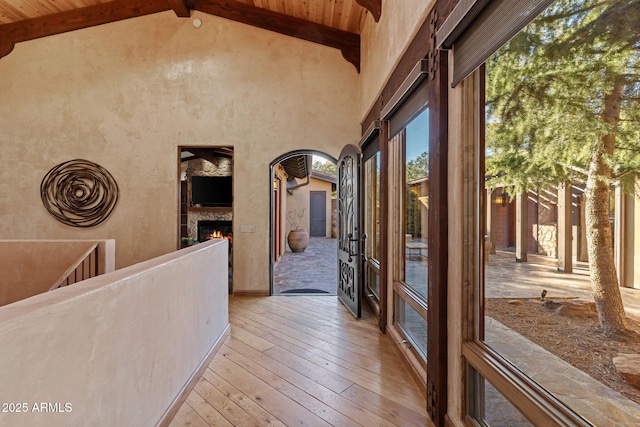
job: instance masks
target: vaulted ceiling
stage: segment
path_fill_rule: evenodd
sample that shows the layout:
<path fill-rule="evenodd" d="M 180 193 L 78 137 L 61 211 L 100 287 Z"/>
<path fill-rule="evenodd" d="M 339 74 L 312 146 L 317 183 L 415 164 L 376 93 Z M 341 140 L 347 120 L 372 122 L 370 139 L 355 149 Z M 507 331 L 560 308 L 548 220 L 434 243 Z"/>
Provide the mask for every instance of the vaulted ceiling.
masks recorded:
<path fill-rule="evenodd" d="M 177 19 L 189 18 L 194 10 L 214 15 L 339 49 L 345 58 L 359 70 L 360 64 L 360 36 L 366 13 L 371 13 L 376 22 L 381 17 L 381 0 L 0 0 L 0 58 L 9 54 L 17 43 L 70 31 L 170 10 L 174 11 Z"/>

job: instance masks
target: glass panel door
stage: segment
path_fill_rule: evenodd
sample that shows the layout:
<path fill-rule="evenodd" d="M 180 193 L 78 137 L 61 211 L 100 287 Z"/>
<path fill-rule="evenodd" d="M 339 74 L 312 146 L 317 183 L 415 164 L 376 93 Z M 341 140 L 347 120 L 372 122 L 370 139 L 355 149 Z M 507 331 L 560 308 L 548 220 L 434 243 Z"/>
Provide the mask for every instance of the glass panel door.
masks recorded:
<path fill-rule="evenodd" d="M 414 350 L 417 357 L 425 363 L 427 358 L 427 302 L 428 262 L 429 166 L 429 110 L 425 109 L 408 123 L 391 141 L 395 157 L 394 178 L 400 191 L 394 197 L 398 207 L 395 217 L 396 260 L 394 271 L 394 324 Z"/>
<path fill-rule="evenodd" d="M 365 276 L 365 284 L 367 293 L 378 301 L 380 300 L 380 280 L 379 276 L 380 272 L 380 240 L 381 236 L 380 231 L 380 151 L 366 161 L 364 165 L 364 186 L 365 190 L 364 207 L 364 224 L 367 237 L 365 244 L 366 267 Z"/>

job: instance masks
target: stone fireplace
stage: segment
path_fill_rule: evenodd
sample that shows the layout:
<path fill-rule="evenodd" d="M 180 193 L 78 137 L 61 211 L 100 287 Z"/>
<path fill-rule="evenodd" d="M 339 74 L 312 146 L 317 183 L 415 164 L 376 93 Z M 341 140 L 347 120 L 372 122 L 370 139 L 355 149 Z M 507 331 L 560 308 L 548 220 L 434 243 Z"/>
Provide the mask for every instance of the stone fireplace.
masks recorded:
<path fill-rule="evenodd" d="M 232 214 L 231 209 L 222 212 L 216 211 L 208 211 L 192 210 L 188 211 L 187 226 L 188 237 L 195 237 L 199 243 L 205 240 L 200 234 L 201 223 L 215 223 L 217 222 L 226 224 L 229 229 L 228 235 L 232 235 Z"/>
<path fill-rule="evenodd" d="M 188 161 L 186 170 L 188 202 L 189 205 L 187 213 L 187 237 L 195 238 L 199 243 L 207 239 L 200 235 L 199 226 L 200 222 L 217 222 L 228 223 L 225 227 L 229 227 L 228 235 L 232 235 L 232 207 L 226 207 L 208 208 L 192 204 L 191 191 L 191 177 L 196 176 L 232 176 L 232 159 L 223 157 L 218 157 L 210 161 L 200 158 L 196 158 Z"/>

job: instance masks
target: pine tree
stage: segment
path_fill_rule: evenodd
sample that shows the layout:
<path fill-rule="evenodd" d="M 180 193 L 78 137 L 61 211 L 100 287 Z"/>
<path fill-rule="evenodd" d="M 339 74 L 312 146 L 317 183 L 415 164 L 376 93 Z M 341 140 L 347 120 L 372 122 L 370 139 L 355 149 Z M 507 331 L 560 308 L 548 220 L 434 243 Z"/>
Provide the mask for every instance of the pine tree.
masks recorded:
<path fill-rule="evenodd" d="M 631 190 L 640 169 L 640 1 L 620 0 L 559 0 L 487 61 L 487 175 L 494 177 L 492 183 L 506 183 L 515 191 L 532 190 L 565 182 L 586 182 L 586 230 L 592 289 L 603 334 L 610 336 L 626 336 L 630 335 L 616 275 L 609 218 L 609 189 L 612 182 Z"/>

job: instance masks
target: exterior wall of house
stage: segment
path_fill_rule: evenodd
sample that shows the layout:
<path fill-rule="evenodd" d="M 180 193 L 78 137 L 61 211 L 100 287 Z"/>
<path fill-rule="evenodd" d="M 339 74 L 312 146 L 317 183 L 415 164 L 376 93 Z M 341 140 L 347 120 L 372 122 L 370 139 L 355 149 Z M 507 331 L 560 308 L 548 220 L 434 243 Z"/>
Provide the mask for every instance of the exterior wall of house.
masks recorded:
<path fill-rule="evenodd" d="M 234 182 L 236 190 L 234 200 L 234 253 L 251 255 L 251 263 L 239 256 L 234 263 L 234 291 L 267 292 L 269 288 L 269 163 L 284 152 L 303 149 L 317 149 L 336 157 L 344 144 L 360 140 L 359 78 L 354 66 L 345 61 L 338 50 L 201 13 L 193 14 L 204 23 L 196 30 L 189 19 L 182 19 L 169 12 L 132 19 L 17 44 L 13 52 L 0 60 L 0 144 L 4 166 L 0 171 L 0 189 L 4 202 L 0 206 L 0 234 L 6 239 L 75 239 L 112 238 L 116 240 L 116 269 L 175 250 L 178 246 L 179 190 L 178 146 L 234 146 Z M 119 201 L 111 216 L 103 224 L 85 229 L 69 227 L 55 220 L 46 212 L 39 196 L 39 184 L 48 170 L 62 162 L 77 158 L 90 160 L 108 169 L 119 185 Z M 241 233 L 241 225 L 255 225 L 255 232 Z"/>
<path fill-rule="evenodd" d="M 331 237 L 331 220 L 332 216 L 331 212 L 332 202 L 331 204 L 332 184 L 329 182 L 313 178 L 311 178 L 309 184 L 294 190 L 292 195 L 287 196 L 287 215 L 291 211 L 300 211 L 304 210 L 301 221 L 300 227 L 310 232 L 310 191 L 322 191 L 326 192 L 326 204 L 325 208 L 326 228 L 326 236 Z M 286 232 L 288 233 L 291 228 L 291 224 L 287 223 Z"/>
<path fill-rule="evenodd" d="M 361 93 L 360 117 L 362 121 L 374 103 L 378 101 L 379 96 L 386 82 L 413 38 L 436 2 L 432 0 L 405 0 L 401 1 L 382 1 L 382 16 L 377 24 L 369 13 L 363 27 L 361 41 Z"/>
<path fill-rule="evenodd" d="M 640 197 L 637 195 L 625 195 L 624 223 L 626 227 L 624 244 L 623 279 L 624 286 L 633 288 L 640 289 Z M 638 190 L 640 190 L 640 179 L 637 183 Z"/>
<path fill-rule="evenodd" d="M 503 206 L 501 205 L 496 206 L 495 213 L 494 227 L 495 237 L 495 243 L 497 247 L 503 248 L 509 246 L 509 209 L 515 209 L 515 204 L 511 202 Z"/>
<path fill-rule="evenodd" d="M 537 219 L 538 204 L 536 200 L 536 194 L 532 192 L 528 192 L 527 196 L 527 233 L 528 239 L 526 248 L 528 253 L 537 253 L 538 247 Z"/>
<path fill-rule="evenodd" d="M 540 195 L 529 191 L 527 205 L 527 233 L 528 239 L 526 248 L 528 253 L 537 253 L 553 257 L 557 257 L 557 197 L 551 201 L 546 194 Z M 490 202 L 494 204 L 494 216 L 493 227 L 496 247 L 504 248 L 515 245 L 514 225 L 515 217 L 514 213 L 516 208 L 515 201 L 508 202 L 504 205 L 495 203 L 495 198 L 503 191 L 501 187 L 492 193 Z"/>

